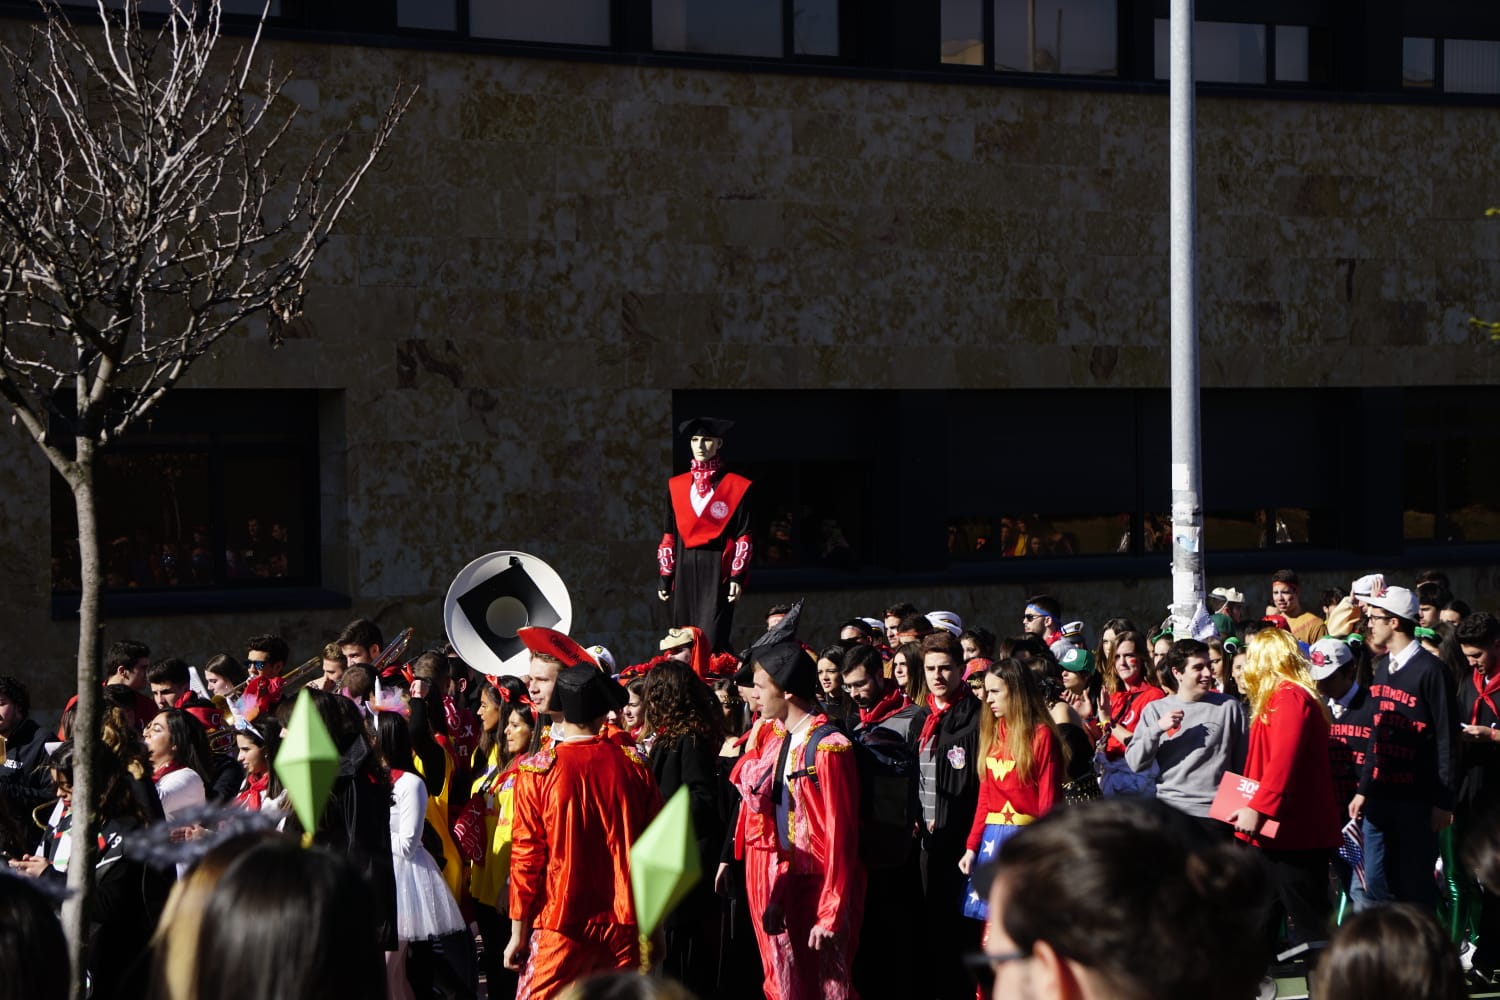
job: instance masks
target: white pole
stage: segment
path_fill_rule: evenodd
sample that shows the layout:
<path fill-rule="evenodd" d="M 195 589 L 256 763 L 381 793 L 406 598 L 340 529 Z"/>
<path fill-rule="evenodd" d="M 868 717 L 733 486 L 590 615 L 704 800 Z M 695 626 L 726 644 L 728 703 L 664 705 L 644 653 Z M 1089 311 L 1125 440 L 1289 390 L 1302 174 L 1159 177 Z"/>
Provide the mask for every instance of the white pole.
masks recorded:
<path fill-rule="evenodd" d="M 1196 294 L 1195 92 L 1193 46 L 1194 0 L 1170 0 L 1170 134 L 1171 428 L 1172 616 L 1176 638 L 1191 636 L 1190 624 L 1204 598 L 1198 344 Z"/>

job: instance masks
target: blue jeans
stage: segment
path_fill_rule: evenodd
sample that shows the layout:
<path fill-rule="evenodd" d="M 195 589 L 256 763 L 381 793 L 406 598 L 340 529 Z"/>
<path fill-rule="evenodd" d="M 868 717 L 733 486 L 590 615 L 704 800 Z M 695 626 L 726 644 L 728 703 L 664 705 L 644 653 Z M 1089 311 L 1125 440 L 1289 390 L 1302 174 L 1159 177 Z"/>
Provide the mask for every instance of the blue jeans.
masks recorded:
<path fill-rule="evenodd" d="M 1366 905 L 1400 901 L 1431 907 L 1435 906 L 1437 893 L 1434 875 L 1438 849 L 1438 837 L 1431 827 L 1432 806 L 1426 803 L 1394 801 L 1366 801 L 1362 826 L 1364 841 L 1364 864 L 1367 880 Z"/>

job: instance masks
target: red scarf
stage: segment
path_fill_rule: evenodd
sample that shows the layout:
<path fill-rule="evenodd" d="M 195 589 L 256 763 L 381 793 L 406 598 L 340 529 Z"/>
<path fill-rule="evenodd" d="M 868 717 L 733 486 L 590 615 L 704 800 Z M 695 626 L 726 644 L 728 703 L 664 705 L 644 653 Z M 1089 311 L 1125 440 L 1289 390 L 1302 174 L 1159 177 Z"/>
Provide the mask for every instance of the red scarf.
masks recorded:
<path fill-rule="evenodd" d="M 165 776 L 176 771 L 185 769 L 186 765 L 175 761 L 153 771 L 153 783 L 157 783 Z"/>
<path fill-rule="evenodd" d="M 961 681 L 957 684 L 950 686 L 950 691 L 956 694 L 941 708 L 937 706 L 935 696 L 928 694 L 926 701 L 929 714 L 923 725 L 919 740 L 920 750 L 925 752 L 936 734 L 944 714 L 955 705 L 972 696 L 972 692 L 966 683 Z"/>
<path fill-rule="evenodd" d="M 862 726 L 867 728 L 877 725 L 909 704 L 909 700 L 899 686 L 892 684 L 890 689 L 882 699 L 872 707 L 868 709 L 860 708 L 859 713 Z"/>
<path fill-rule="evenodd" d="M 1472 682 L 1477 694 L 1472 713 L 1470 725 L 1478 725 L 1479 713 L 1482 704 L 1488 707 L 1495 718 L 1500 721 L 1500 712 L 1491 696 L 1500 691 L 1500 671 L 1496 672 L 1495 676 L 1486 683 L 1482 671 L 1477 669 L 1472 673 Z"/>
<path fill-rule="evenodd" d="M 699 497 L 707 497 L 713 490 L 712 477 L 720 470 L 721 462 L 717 455 L 705 461 L 692 460 L 691 470 L 694 486 Z"/>
<path fill-rule="evenodd" d="M 247 775 L 244 788 L 237 797 L 236 803 L 254 812 L 258 812 L 261 808 L 262 798 L 268 789 L 270 774 L 267 772 L 258 776 L 252 775 Z"/>

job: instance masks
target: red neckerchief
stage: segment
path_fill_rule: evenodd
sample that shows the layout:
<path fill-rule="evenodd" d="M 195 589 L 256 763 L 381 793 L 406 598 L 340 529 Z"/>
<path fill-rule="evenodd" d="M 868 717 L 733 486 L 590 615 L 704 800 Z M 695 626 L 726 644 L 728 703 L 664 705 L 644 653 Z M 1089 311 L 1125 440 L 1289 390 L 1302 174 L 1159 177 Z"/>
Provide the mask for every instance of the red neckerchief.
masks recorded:
<path fill-rule="evenodd" d="M 267 772 L 259 776 L 247 775 L 245 788 L 237 796 L 236 802 L 250 810 L 259 812 L 263 796 L 268 789 L 270 774 Z"/>
<path fill-rule="evenodd" d="M 159 782 L 165 776 L 176 771 L 185 769 L 186 765 L 175 761 L 153 771 L 153 783 Z"/>
<path fill-rule="evenodd" d="M 1496 719 L 1500 721 L 1500 708 L 1499 710 L 1491 696 L 1500 691 L 1500 671 L 1496 672 L 1495 676 L 1486 683 L 1481 670 L 1475 669 L 1472 675 L 1472 682 L 1477 694 L 1472 713 L 1471 725 L 1478 725 L 1479 712 L 1481 704 L 1487 706 Z"/>
<path fill-rule="evenodd" d="M 949 687 L 957 695 L 940 708 L 936 704 L 936 699 L 932 694 L 927 695 L 926 703 L 930 713 L 924 723 L 919 739 L 919 748 L 925 752 L 937 732 L 943 715 L 955 705 L 972 696 L 972 692 L 967 684 L 961 681 L 956 687 Z"/>
<path fill-rule="evenodd" d="M 695 489 L 699 497 L 706 497 L 713 491 L 712 478 L 720 469 L 722 463 L 717 455 L 705 461 L 692 460 L 691 471 Z"/>
<path fill-rule="evenodd" d="M 892 684 L 891 688 L 884 697 L 872 707 L 868 709 L 860 708 L 859 713 L 862 726 L 869 727 L 877 725 L 906 706 L 909 700 L 899 686 Z"/>

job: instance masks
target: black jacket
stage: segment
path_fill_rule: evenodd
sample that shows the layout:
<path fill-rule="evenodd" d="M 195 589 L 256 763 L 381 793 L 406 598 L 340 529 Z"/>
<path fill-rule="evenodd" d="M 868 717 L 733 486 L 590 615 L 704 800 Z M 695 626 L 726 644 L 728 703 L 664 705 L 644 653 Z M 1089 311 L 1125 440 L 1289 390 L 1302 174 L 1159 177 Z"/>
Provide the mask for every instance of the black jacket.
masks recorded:
<path fill-rule="evenodd" d="M 945 712 L 940 722 L 930 754 L 936 761 L 937 806 L 935 825 L 928 837 L 942 839 L 967 837 L 977 808 L 979 788 L 979 731 L 980 713 L 984 706 L 980 699 L 970 696 L 955 704 Z M 920 734 L 929 713 L 926 709 L 911 725 Z"/>
<path fill-rule="evenodd" d="M 7 739 L 5 764 L 0 769 L 0 794 L 12 814 L 19 822 L 30 824 L 30 813 L 38 806 L 55 798 L 54 786 L 50 773 L 45 765 L 47 758 L 45 745 L 50 734 L 43 731 L 33 719 L 27 718 L 20 723 Z"/>
<path fill-rule="evenodd" d="M 391 785 L 373 781 L 366 775 L 365 758 L 373 752 L 363 740 L 356 740 L 341 756 L 339 771 L 314 841 L 345 856 L 355 865 L 377 902 L 376 930 L 382 949 L 391 951 L 397 948 L 396 893 L 392 847 L 390 836 Z"/>

